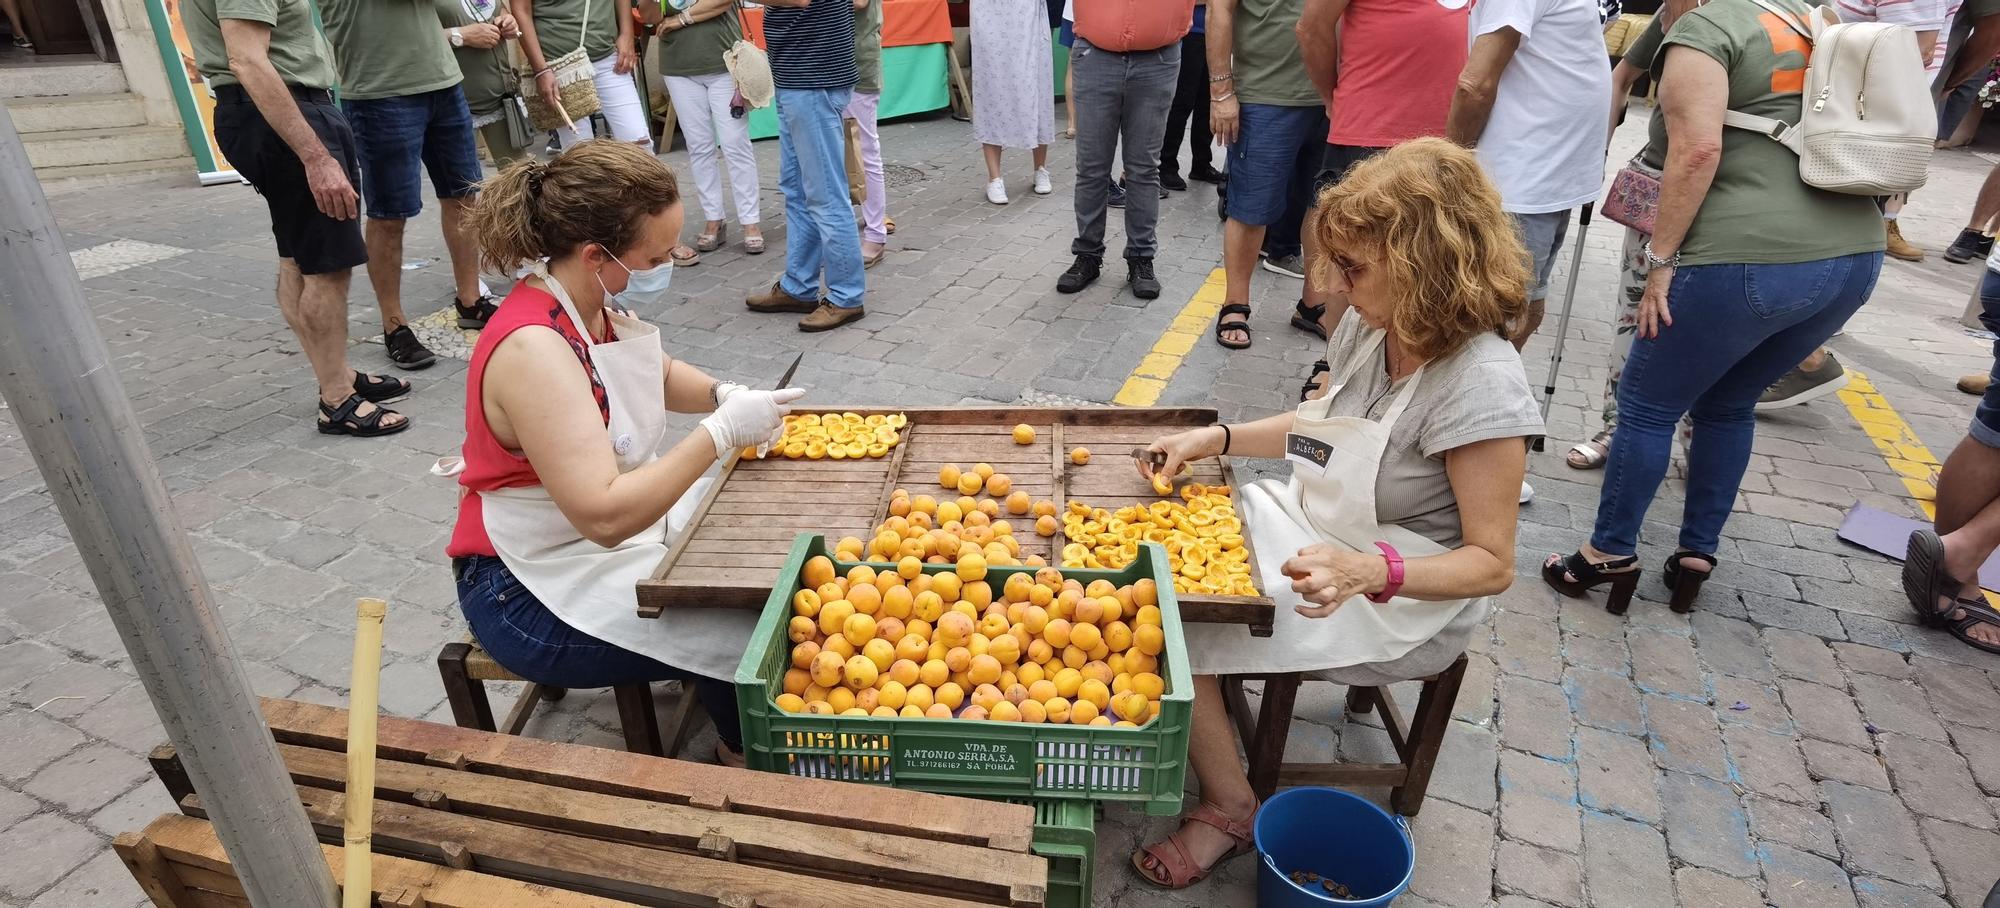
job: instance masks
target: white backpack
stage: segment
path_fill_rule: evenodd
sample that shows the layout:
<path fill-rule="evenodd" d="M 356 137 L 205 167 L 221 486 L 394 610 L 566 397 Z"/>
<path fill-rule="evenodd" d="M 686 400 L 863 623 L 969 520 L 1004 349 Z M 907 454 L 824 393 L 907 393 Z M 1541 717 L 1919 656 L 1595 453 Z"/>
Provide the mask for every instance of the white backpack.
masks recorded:
<path fill-rule="evenodd" d="M 1913 191 L 1924 184 L 1936 137 L 1937 119 L 1930 91 L 1930 79 L 1911 28 L 1894 24 L 1828 22 L 1830 12 L 1815 6 L 1804 23 L 1798 14 L 1767 0 L 1750 0 L 1775 15 L 1812 45 L 1798 124 L 1728 110 L 1724 124 L 1763 134 L 1798 153 L 1800 178 L 1807 184 L 1828 191 L 1867 196 L 1884 196 Z"/>

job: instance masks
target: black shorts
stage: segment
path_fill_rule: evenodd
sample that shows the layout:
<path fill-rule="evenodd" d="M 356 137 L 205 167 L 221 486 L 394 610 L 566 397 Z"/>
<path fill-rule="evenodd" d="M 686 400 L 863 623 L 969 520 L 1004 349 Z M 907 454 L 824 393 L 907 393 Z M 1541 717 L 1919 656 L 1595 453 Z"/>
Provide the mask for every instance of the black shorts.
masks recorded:
<path fill-rule="evenodd" d="M 1386 148 L 1339 145 L 1330 143 L 1325 145 L 1320 169 L 1314 181 L 1313 193 L 1315 200 L 1322 191 L 1340 182 L 1352 167 L 1386 150 Z"/>
<path fill-rule="evenodd" d="M 310 190 L 302 162 L 238 86 L 221 86 L 216 89 L 215 134 L 217 145 L 231 166 L 263 196 L 269 208 L 278 255 L 293 260 L 301 272 L 308 275 L 345 271 L 368 261 L 359 219 L 336 221 L 320 211 Z M 348 180 L 358 189 L 361 184 L 356 145 L 349 125 L 326 91 L 293 87 L 292 92 L 305 121 L 348 174 Z"/>

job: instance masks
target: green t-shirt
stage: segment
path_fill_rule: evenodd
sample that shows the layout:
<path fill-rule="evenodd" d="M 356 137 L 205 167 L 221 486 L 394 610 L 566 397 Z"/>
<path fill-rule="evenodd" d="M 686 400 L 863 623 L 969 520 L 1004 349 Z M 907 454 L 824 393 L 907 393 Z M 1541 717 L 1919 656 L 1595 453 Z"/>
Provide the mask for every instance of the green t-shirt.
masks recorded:
<path fill-rule="evenodd" d="M 532 14 L 539 47 L 545 59 L 550 62 L 577 49 L 586 3 L 590 20 L 587 32 L 583 32 L 586 56 L 594 62 L 614 53 L 619 27 L 614 0 L 534 0 Z"/>
<path fill-rule="evenodd" d="M 1232 65 L 1238 102 L 1282 106 L 1321 106 L 1323 102 L 1306 71 L 1294 29 L 1303 11 L 1304 0 L 1238 0 L 1233 19 Z"/>
<path fill-rule="evenodd" d="M 462 80 L 432 3 L 427 0 L 319 0 L 323 22 L 334 47 L 341 78 L 342 100 L 368 100 L 415 95 L 450 87 Z"/>
<path fill-rule="evenodd" d="M 1655 63 L 1664 35 L 1661 19 L 1656 15 L 1642 32 L 1627 45 L 1623 59 L 1641 71 L 1651 73 L 1655 71 Z M 1643 161 L 1656 169 L 1664 166 L 1666 138 L 1664 127 L 1665 117 L 1656 110 L 1650 120 L 1648 141 L 1640 153 Z"/>
<path fill-rule="evenodd" d="M 882 0 L 868 0 L 867 4 L 854 12 L 855 53 L 858 75 L 855 91 L 877 93 L 882 92 L 881 35 L 883 25 Z"/>
<path fill-rule="evenodd" d="M 1808 186 L 1798 176 L 1798 155 L 1768 137 L 1747 130 L 1724 127 L 1717 173 L 1680 249 L 1683 264 L 1789 264 L 1884 250 L 1886 240 L 1879 210 L 1869 197 L 1828 192 Z M 1729 108 L 1794 124 L 1799 120 L 1810 46 L 1774 15 L 1747 0 L 1716 0 L 1682 14 L 1664 37 L 1664 47 L 1685 46 L 1721 62 L 1729 77 Z M 1655 70 L 1662 69 L 1670 50 L 1656 57 Z M 1803 5 L 1794 0 L 1784 6 L 1804 13 Z M 1663 132 L 1665 116 L 1653 118 Z"/>
<path fill-rule="evenodd" d="M 502 99 L 518 91 L 519 77 L 508 61 L 509 44 L 505 42 L 494 48 L 484 49 L 467 46 L 452 49 L 463 78 L 462 89 L 475 120 L 500 114 Z M 433 0 L 437 16 L 443 28 L 453 28 L 488 22 L 496 15 L 504 11 L 503 0 Z"/>
<path fill-rule="evenodd" d="M 710 75 L 728 71 L 723 56 L 742 35 L 741 19 L 733 7 L 722 15 L 696 23 L 686 28 L 671 31 L 658 38 L 658 67 L 661 75 L 682 77 Z M 668 17 L 675 15 L 669 7 Z"/>
<path fill-rule="evenodd" d="M 200 72 L 213 86 L 230 86 L 240 84 L 230 71 L 220 25 L 222 18 L 256 22 L 271 26 L 268 57 L 282 80 L 291 85 L 309 88 L 331 89 L 338 81 L 333 65 L 333 50 L 323 35 L 315 28 L 310 0 L 183 0 L 181 17 Z"/>

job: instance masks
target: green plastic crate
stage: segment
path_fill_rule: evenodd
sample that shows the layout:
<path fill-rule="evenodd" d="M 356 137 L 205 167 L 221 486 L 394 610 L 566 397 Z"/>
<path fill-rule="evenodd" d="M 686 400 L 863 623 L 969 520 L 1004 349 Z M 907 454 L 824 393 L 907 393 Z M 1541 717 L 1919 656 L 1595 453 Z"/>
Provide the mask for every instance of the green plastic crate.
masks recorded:
<path fill-rule="evenodd" d="M 1031 802 L 1037 813 L 1031 850 L 1048 861 L 1048 882 L 1046 908 L 1092 908 L 1096 807 L 1089 801 L 1059 800 L 1038 800 Z"/>
<path fill-rule="evenodd" d="M 971 797 L 1104 800 L 1138 803 L 1151 815 L 1177 815 L 1181 810 L 1194 694 L 1167 554 L 1157 544 L 1144 544 L 1139 558 L 1122 570 L 1064 569 L 1064 576 L 1087 583 L 1101 578 L 1122 586 L 1150 576 L 1157 584 L 1165 643 L 1159 671 L 1165 684 L 1159 716 L 1138 729 L 946 719 L 850 717 L 786 713 L 775 704 L 792 647 L 785 631 L 802 568 L 809 558 L 828 554 L 823 536 L 801 534 L 778 578 L 734 678 L 747 761 L 751 768 L 808 777 L 878 784 Z M 1035 567 L 993 567 L 987 581 L 1000 590 L 1009 574 L 1035 572 Z M 841 575 L 858 564 L 894 571 L 893 563 L 835 561 Z M 925 565 L 928 574 L 952 571 L 952 565 Z"/>

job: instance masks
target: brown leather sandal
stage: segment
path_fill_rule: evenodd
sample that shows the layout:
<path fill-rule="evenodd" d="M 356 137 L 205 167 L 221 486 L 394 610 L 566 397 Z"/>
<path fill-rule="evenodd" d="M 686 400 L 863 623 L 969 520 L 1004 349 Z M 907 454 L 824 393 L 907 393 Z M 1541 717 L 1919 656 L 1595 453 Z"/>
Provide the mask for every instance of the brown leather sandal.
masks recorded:
<path fill-rule="evenodd" d="M 1182 831 L 1178 830 L 1162 842 L 1144 847 L 1132 856 L 1132 863 L 1139 876 L 1156 886 L 1174 890 L 1184 889 L 1200 883 L 1224 862 L 1254 850 L 1253 822 L 1256 810 L 1241 820 L 1230 818 L 1213 805 L 1203 801 L 1185 817 L 1190 822 L 1199 822 L 1217 829 L 1236 841 L 1236 846 L 1205 868 L 1196 865 L 1182 839 Z"/>

